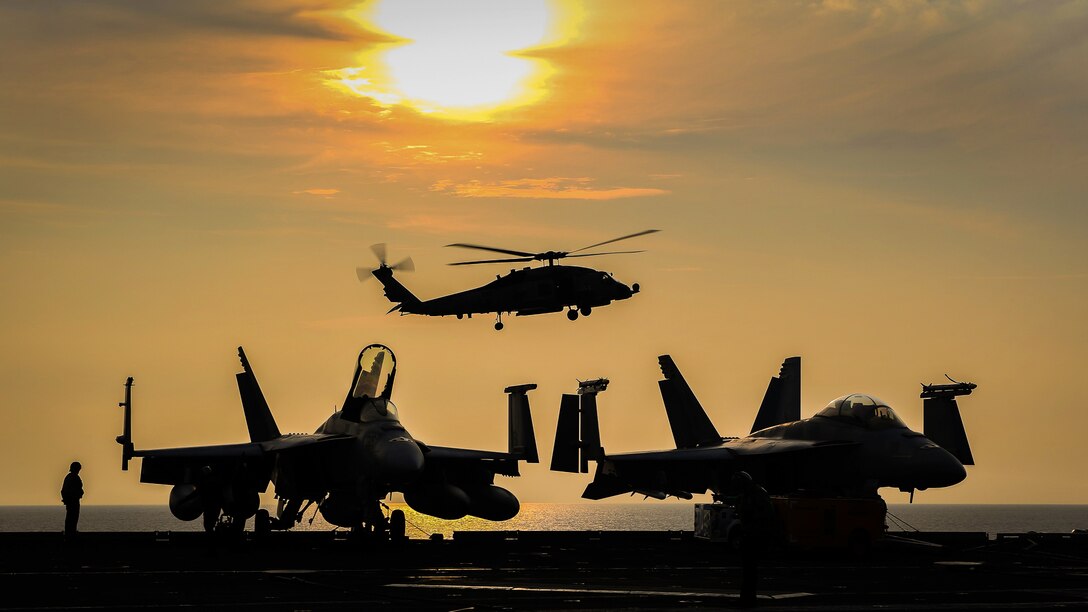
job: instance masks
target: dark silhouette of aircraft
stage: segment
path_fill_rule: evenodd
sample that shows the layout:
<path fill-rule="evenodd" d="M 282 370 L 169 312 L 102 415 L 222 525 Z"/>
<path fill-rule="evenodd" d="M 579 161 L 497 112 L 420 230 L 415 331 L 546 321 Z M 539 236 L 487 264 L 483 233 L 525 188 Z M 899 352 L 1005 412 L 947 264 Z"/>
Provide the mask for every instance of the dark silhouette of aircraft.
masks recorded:
<path fill-rule="evenodd" d="M 527 393 L 536 387 L 535 383 L 508 387 L 509 435 L 508 453 L 432 446 L 413 438 L 401 424 L 396 406 L 390 399 L 397 370 L 394 352 L 381 344 L 371 344 L 360 352 L 351 385 L 341 409 L 335 412 L 311 434 L 281 434 L 242 348 L 238 347 L 243 371 L 236 375 L 250 438 L 248 443 L 136 451 L 131 438 L 131 377 L 126 384 L 123 434 L 116 439 L 123 447 L 122 469 L 126 471 L 131 457 L 142 457 L 141 482 L 172 485 L 168 506 L 177 519 L 189 521 L 204 515 L 206 529 L 217 523 L 241 531 L 247 519 L 256 515 L 255 529 L 288 529 L 301 520 L 303 512 L 313 503 L 330 524 L 402 539 L 405 521 L 403 512 L 395 509 L 387 520 L 383 514 L 380 501 L 394 491 L 403 493 L 406 503 L 416 511 L 443 519 L 456 519 L 469 515 L 495 521 L 509 520 L 519 512 L 519 501 L 510 491 L 494 485 L 494 475 L 519 476 L 519 461 L 538 462 L 537 452 Z M 272 481 L 279 504 L 276 519 L 259 509 L 259 495 Z"/>
<path fill-rule="evenodd" d="M 624 493 L 637 493 L 660 499 L 670 496 L 686 499 L 709 490 L 717 501 L 723 497 L 734 474 L 744 470 L 771 493 L 805 492 L 824 495 L 875 496 L 879 487 L 894 487 L 906 492 L 953 485 L 966 478 L 964 464 L 974 465 L 955 398 L 976 388 L 971 382 L 923 386 L 925 434 L 912 431 L 887 404 L 869 395 L 853 394 L 833 400 L 812 418 L 800 419 L 800 357 L 786 358 L 778 377 L 772 377 L 749 436 L 721 437 L 669 355 L 658 357 L 664 377 L 659 384 L 676 449 L 607 455 L 601 445 L 595 396 L 607 388 L 608 380 L 602 379 L 580 383 L 578 395 L 563 395 L 551 465 L 551 470 L 588 473 L 588 461 L 596 461 L 595 477 L 582 494 L 585 499 L 600 499 Z"/>
<path fill-rule="evenodd" d="M 389 312 L 435 316 L 455 316 L 459 319 L 475 314 L 496 313 L 495 330 L 502 330 L 502 313 L 513 313 L 520 316 L 559 312 L 566 308 L 568 320 L 575 321 L 579 315 L 589 316 L 594 308 L 630 298 L 640 290 L 638 283 L 628 286 L 615 280 L 610 273 L 590 268 L 562 265 L 556 263 L 563 259 L 644 252 L 640 251 L 582 252 L 593 248 L 659 231 L 652 229 L 612 239 L 570 251 L 550 251 L 535 253 L 470 244 L 456 243 L 445 246 L 489 251 L 514 256 L 505 258 L 456 262 L 448 265 L 468 265 L 541 261 L 547 264 L 536 268 L 513 269 L 505 276 L 500 275 L 493 281 L 480 287 L 428 300 L 420 300 L 394 277 L 394 270 L 410 271 L 415 268 L 409 257 L 394 265 L 387 264 L 385 244 L 371 246 L 381 265 L 376 269 L 356 268 L 359 279 L 364 282 L 372 275 L 382 283 L 387 299 L 396 304 Z"/>

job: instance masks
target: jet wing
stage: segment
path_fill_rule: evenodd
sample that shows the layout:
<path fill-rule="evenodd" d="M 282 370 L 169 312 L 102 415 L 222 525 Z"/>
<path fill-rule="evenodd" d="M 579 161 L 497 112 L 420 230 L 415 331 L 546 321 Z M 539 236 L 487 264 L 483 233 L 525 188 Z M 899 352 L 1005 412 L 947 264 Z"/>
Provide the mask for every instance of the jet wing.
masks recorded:
<path fill-rule="evenodd" d="M 143 457 L 140 482 L 160 484 L 173 484 L 193 482 L 199 470 L 207 466 L 219 470 L 241 468 L 256 475 L 259 480 L 267 481 L 267 476 L 259 476 L 271 472 L 273 455 L 315 445 L 336 444 L 351 440 L 350 436 L 335 434 L 289 434 L 263 442 L 156 449 L 143 449 L 134 451 L 132 457 Z"/>
<path fill-rule="evenodd" d="M 859 446 L 858 442 L 831 440 L 796 440 L 754 437 L 731 440 L 726 443 L 726 447 L 737 456 L 744 457 L 782 453 L 800 452 L 833 447 L 851 448 Z"/>
<path fill-rule="evenodd" d="M 584 491 L 583 498 L 600 499 L 624 493 L 638 493 L 661 499 L 671 495 L 689 500 L 692 494 L 703 493 L 709 489 L 719 490 L 727 483 L 732 473 L 742 470 L 767 475 L 768 470 L 776 471 L 795 464 L 809 454 L 843 451 L 855 448 L 859 443 L 844 441 L 817 441 L 762 438 L 743 438 L 728 440 L 719 446 L 614 454 L 604 457 L 598 464 L 594 479 Z"/>
<path fill-rule="evenodd" d="M 816 448 L 839 447 L 855 447 L 859 443 L 847 441 L 818 441 L 758 438 L 741 438 L 728 440 L 721 446 L 610 454 L 605 459 L 614 462 L 679 462 L 728 461 L 738 457 L 747 457 L 783 453 L 808 451 Z"/>
<path fill-rule="evenodd" d="M 527 392 L 536 388 L 536 384 L 524 384 L 507 387 L 503 390 L 508 396 L 508 452 L 466 449 L 427 445 L 417 441 L 421 446 L 428 469 L 437 468 L 449 473 L 459 473 L 463 476 L 482 477 L 489 479 L 495 474 L 510 476 L 519 476 L 519 462 L 538 463 L 538 456 Z"/>
<path fill-rule="evenodd" d="M 494 473 L 509 476 L 519 476 L 518 464 L 519 460 L 526 460 L 523 455 L 505 452 L 455 448 L 427 445 L 424 453 L 425 461 L 429 464 L 434 464 L 444 467 L 448 466 L 461 469 L 474 465 Z"/>
<path fill-rule="evenodd" d="M 711 461 L 727 461 L 732 459 L 734 455 L 729 449 L 723 446 L 709 447 L 647 451 L 613 454 L 608 455 L 605 459 L 615 463 L 634 463 L 675 462 L 679 463 Z"/>

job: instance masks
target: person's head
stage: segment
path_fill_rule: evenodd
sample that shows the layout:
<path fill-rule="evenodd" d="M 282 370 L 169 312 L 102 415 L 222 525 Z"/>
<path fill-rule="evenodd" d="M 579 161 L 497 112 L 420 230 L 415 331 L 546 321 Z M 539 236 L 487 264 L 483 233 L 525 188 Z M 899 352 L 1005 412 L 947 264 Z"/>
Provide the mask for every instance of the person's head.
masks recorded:
<path fill-rule="evenodd" d="M 748 489 L 752 486 L 753 482 L 751 475 L 744 471 L 735 472 L 732 477 L 731 482 L 733 489 L 739 491 L 744 491 Z"/>
<path fill-rule="evenodd" d="M 80 462 L 76 461 L 75 461 L 71 463 L 70 470 L 71 473 L 77 474 L 81 471 L 81 466 Z"/>

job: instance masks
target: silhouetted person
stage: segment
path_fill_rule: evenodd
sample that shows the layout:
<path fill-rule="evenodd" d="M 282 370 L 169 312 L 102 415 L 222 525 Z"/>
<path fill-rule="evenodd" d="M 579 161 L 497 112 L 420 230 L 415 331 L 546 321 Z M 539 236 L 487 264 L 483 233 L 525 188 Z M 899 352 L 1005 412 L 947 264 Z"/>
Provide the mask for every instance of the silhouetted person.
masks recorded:
<path fill-rule="evenodd" d="M 73 540 L 77 534 L 77 528 L 80 510 L 80 500 L 84 494 L 82 481 L 79 475 L 82 465 L 78 462 L 71 462 L 70 472 L 65 476 L 61 491 L 61 498 L 66 510 L 64 533 L 66 539 Z"/>
<path fill-rule="evenodd" d="M 759 559 L 769 544 L 769 533 L 773 524 L 774 511 L 768 494 L 762 487 L 755 483 L 747 472 L 740 471 L 734 475 L 732 481 L 734 488 L 738 493 L 737 508 L 740 521 L 742 576 L 740 594 L 740 605 L 747 607 L 756 606 Z"/>

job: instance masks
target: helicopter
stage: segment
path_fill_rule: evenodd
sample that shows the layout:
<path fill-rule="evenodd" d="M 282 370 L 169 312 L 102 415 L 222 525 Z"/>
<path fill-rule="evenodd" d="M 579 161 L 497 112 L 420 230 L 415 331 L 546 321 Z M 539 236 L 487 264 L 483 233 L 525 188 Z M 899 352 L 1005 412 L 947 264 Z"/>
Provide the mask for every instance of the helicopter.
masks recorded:
<path fill-rule="evenodd" d="M 503 330 L 502 314 L 510 313 L 521 316 L 560 312 L 567 308 L 567 318 L 572 321 L 591 314 L 595 308 L 607 305 L 614 301 L 628 299 L 641 290 L 638 282 L 628 286 L 614 279 L 611 273 L 591 268 L 559 264 L 564 259 L 644 252 L 640 250 L 597 252 L 582 252 L 609 244 L 660 231 L 656 229 L 649 229 L 568 251 L 530 252 L 464 243 L 453 243 L 445 246 L 499 253 L 513 257 L 455 262 L 447 265 L 454 266 L 541 261 L 541 266 L 515 269 L 482 286 L 428 300 L 419 299 L 393 276 L 395 271 L 411 272 L 415 268 L 410 256 L 391 266 L 387 261 L 385 244 L 376 244 L 370 247 L 380 263 L 377 269 L 356 268 L 359 281 L 367 281 L 372 275 L 383 285 L 385 296 L 395 304 L 387 313 L 414 314 L 432 316 L 456 316 L 458 320 L 477 314 L 496 313 L 495 330 Z"/>

